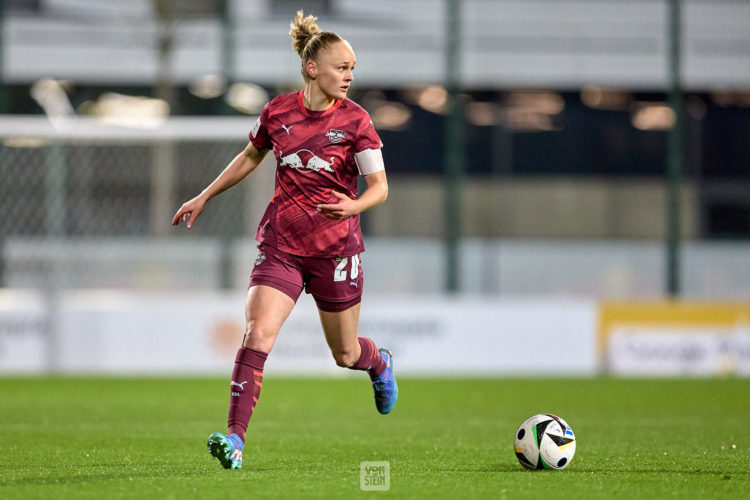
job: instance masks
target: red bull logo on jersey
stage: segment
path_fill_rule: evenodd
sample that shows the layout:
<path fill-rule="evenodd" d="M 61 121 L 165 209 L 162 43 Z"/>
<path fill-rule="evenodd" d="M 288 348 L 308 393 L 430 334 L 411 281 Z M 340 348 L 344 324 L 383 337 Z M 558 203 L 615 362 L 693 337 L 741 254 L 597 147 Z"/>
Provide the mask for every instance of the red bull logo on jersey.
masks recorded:
<path fill-rule="evenodd" d="M 331 129 L 324 135 L 333 143 L 338 143 L 342 141 L 346 138 L 345 132 L 342 130 L 335 129 Z"/>
<path fill-rule="evenodd" d="M 330 163 L 307 149 L 302 149 L 288 155 L 280 154 L 280 161 L 279 166 L 287 166 L 295 169 L 303 173 L 324 171 L 333 173 L 334 156 L 330 157 Z"/>

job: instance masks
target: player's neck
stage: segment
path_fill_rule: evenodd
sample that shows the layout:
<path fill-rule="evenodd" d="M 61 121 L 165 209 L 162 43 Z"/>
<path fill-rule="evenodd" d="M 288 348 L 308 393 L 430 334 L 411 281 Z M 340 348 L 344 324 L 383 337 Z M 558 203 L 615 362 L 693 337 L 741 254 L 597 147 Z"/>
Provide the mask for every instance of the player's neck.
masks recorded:
<path fill-rule="evenodd" d="M 319 89 L 312 85 L 308 84 L 303 91 L 303 103 L 306 108 L 311 111 L 324 111 L 334 105 L 337 99 L 328 97 Z"/>

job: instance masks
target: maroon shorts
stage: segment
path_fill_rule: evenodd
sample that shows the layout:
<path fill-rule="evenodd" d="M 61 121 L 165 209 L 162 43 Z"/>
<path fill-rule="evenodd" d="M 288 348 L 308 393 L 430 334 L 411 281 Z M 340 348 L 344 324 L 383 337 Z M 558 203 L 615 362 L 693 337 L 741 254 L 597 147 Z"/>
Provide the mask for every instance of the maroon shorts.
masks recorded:
<path fill-rule="evenodd" d="M 258 247 L 259 252 L 250 277 L 249 286 L 262 285 L 269 286 L 285 293 L 296 302 L 303 289 L 312 295 L 319 309 L 328 312 L 338 312 L 346 310 L 361 302 L 363 275 L 359 255 L 339 258 L 324 258 L 295 256 L 273 247 L 261 243 Z"/>

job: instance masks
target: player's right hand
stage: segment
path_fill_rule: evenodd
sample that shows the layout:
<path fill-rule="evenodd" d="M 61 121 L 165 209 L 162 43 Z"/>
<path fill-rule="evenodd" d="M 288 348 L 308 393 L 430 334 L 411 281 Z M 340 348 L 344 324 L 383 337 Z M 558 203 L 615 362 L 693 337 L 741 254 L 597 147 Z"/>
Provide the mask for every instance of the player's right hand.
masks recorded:
<path fill-rule="evenodd" d="M 182 222 L 186 222 L 186 228 L 190 229 L 204 209 L 205 201 L 199 196 L 183 204 L 173 218 L 172 225 L 178 225 Z"/>

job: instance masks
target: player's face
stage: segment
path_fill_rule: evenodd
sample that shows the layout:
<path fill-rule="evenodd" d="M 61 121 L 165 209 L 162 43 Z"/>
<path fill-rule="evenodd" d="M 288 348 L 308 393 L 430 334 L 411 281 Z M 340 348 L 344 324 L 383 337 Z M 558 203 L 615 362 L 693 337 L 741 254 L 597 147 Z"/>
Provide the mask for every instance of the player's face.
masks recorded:
<path fill-rule="evenodd" d="M 326 50 L 320 51 L 316 62 L 316 66 L 318 71 L 316 81 L 319 87 L 326 96 L 333 99 L 345 99 L 349 88 L 353 79 L 353 72 L 356 61 L 355 54 L 348 43 L 341 41 L 333 44 Z"/>

